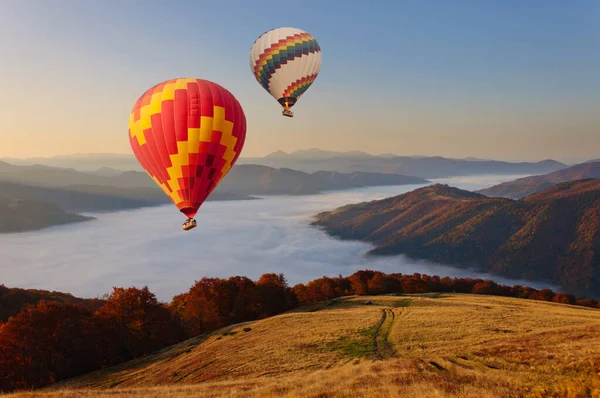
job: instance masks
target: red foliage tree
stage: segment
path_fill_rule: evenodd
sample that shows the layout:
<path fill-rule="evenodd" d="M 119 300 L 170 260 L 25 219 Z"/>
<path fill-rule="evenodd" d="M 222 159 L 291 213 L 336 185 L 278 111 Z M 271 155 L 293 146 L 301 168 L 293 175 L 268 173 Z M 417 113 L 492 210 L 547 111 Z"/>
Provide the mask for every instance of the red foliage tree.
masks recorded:
<path fill-rule="evenodd" d="M 101 325 L 104 351 L 107 356 L 106 361 L 111 364 L 132 359 L 183 340 L 183 331 L 178 321 L 165 305 L 158 302 L 155 295 L 146 287 L 141 289 L 133 287 L 127 288 L 115 288 L 104 305 L 97 311 L 96 315 Z"/>
<path fill-rule="evenodd" d="M 259 290 L 260 302 L 260 317 L 266 317 L 278 314 L 293 308 L 297 305 L 297 299 L 292 289 L 288 287 L 287 282 L 283 274 L 270 273 L 262 275 L 256 284 Z"/>
<path fill-rule="evenodd" d="M 29 306 L 3 325 L 0 334 L 0 390 L 10 390 L 20 388 L 37 388 L 64 379 L 88 372 L 96 368 L 100 355 L 98 330 L 92 319 L 92 312 L 78 305 L 42 301 L 35 306 Z"/>
<path fill-rule="evenodd" d="M 562 293 L 558 293 L 553 296 L 552 301 L 553 302 L 565 304 L 573 304 L 575 303 L 575 299 L 576 298 L 571 295 L 566 294 Z"/>
<path fill-rule="evenodd" d="M 369 280 L 373 278 L 374 272 L 369 270 L 363 270 L 353 273 L 348 279 L 350 282 L 353 295 L 364 295 L 369 294 L 368 285 Z"/>
<path fill-rule="evenodd" d="M 579 298 L 575 300 L 575 305 L 588 307 L 593 308 L 600 308 L 598 306 L 600 303 L 595 300 L 587 298 Z"/>
<path fill-rule="evenodd" d="M 494 282 L 490 280 L 486 280 L 486 281 L 479 282 L 473 286 L 472 293 L 474 294 L 495 295 L 498 290 L 498 285 Z"/>
<path fill-rule="evenodd" d="M 391 276 L 390 276 L 378 271 L 373 273 L 373 277 L 368 281 L 367 285 L 369 294 L 382 294 L 397 293 L 402 291 L 401 284 L 399 280 Z"/>
<path fill-rule="evenodd" d="M 530 294 L 529 298 L 531 299 L 543 301 L 551 301 L 554 296 L 554 292 L 552 290 L 548 289 L 543 289 L 534 293 Z"/>

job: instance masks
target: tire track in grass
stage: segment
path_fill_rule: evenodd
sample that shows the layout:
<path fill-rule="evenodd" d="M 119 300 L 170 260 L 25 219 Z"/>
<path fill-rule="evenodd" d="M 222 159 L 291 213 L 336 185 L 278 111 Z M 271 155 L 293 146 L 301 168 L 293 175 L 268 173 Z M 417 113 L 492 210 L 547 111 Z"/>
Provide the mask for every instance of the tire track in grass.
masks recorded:
<path fill-rule="evenodd" d="M 380 322 L 374 336 L 374 341 L 376 352 L 375 352 L 377 359 L 384 359 L 394 357 L 395 353 L 389 341 L 389 336 L 396 319 L 396 314 L 394 309 L 384 309 Z"/>

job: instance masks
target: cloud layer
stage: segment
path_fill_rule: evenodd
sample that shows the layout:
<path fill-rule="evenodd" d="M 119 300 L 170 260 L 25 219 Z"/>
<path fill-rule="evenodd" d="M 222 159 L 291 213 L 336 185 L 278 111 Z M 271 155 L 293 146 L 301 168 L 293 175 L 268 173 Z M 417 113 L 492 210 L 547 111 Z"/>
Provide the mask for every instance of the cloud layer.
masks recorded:
<path fill-rule="evenodd" d="M 525 284 L 536 287 L 554 287 L 543 283 L 517 281 L 411 259 L 404 257 L 366 258 L 364 254 L 371 247 L 366 243 L 335 240 L 309 224 L 313 214 L 347 204 L 383 198 L 403 193 L 422 186 L 377 187 L 298 197 L 272 196 L 252 201 L 206 202 L 197 215 L 198 228 L 189 232 L 180 230 L 184 218 L 173 205 L 113 213 L 95 214 L 98 219 L 92 222 L 55 227 L 36 232 L 0 236 L 0 251 L 3 260 L 0 266 L 0 282 L 11 287 L 36 288 L 69 292 L 77 296 L 94 297 L 111 291 L 113 286 L 148 286 L 162 300 L 169 301 L 173 295 L 187 291 L 194 282 L 205 276 L 224 277 L 244 275 L 254 279 L 267 272 L 283 272 L 291 284 L 308 281 L 321 276 L 349 275 L 359 269 L 372 269 L 387 272 L 438 274 L 442 276 L 468 276 L 488 278 L 507 284 Z M 438 181 L 470 190 L 478 189 L 513 179 L 517 176 L 479 176 L 472 178 L 445 179 Z"/>

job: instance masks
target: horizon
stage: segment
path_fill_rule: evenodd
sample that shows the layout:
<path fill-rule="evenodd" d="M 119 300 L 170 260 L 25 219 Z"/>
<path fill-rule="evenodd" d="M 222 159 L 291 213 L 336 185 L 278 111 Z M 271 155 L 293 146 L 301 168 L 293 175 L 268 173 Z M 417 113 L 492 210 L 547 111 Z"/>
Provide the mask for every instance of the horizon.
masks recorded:
<path fill-rule="evenodd" d="M 155 1 L 101 2 L 62 1 L 59 6 L 36 0 L 0 3 L 0 48 L 8 61 L 0 64 L 0 72 L 12 79 L 3 81 L 0 119 L 1 157 L 25 158 L 91 152 L 131 154 L 127 137 L 127 118 L 136 99 L 152 85 L 178 75 L 209 79 L 230 90 L 240 101 L 248 121 L 248 135 L 242 158 L 260 157 L 279 150 L 287 152 L 313 147 L 337 151 L 359 150 L 371 153 L 392 153 L 402 156 L 474 157 L 510 161 L 529 161 L 549 159 L 571 162 L 597 158 L 600 145 L 600 79 L 596 79 L 600 58 L 600 3 L 590 0 L 570 4 L 558 1 L 499 1 L 477 4 L 464 0 L 448 4 L 435 0 L 426 3 L 384 2 L 377 9 L 360 4 L 305 3 L 316 12 L 306 15 L 282 15 L 278 8 L 250 5 L 240 0 L 216 4 L 182 0 L 168 6 Z M 279 105 L 255 81 L 248 64 L 249 49 L 258 35 L 276 26 L 296 26 L 314 35 L 324 52 L 320 76 L 294 108 L 296 115 L 293 119 L 281 118 Z M 345 31 L 352 31 L 351 39 L 339 39 Z M 32 92 L 37 102 L 32 111 Z"/>
<path fill-rule="evenodd" d="M 262 156 L 247 156 L 241 155 L 239 159 L 262 159 L 274 154 L 283 152 L 287 155 L 293 154 L 299 152 L 315 151 L 328 152 L 343 154 L 355 152 L 360 152 L 366 155 L 373 156 L 385 156 L 383 155 L 398 157 L 418 157 L 429 158 L 440 157 L 450 159 L 463 160 L 476 159 L 484 161 L 492 161 L 514 163 L 522 163 L 520 162 L 533 163 L 547 161 L 554 161 L 562 163 L 566 165 L 574 165 L 588 162 L 600 159 L 600 154 L 595 157 L 587 158 L 560 158 L 512 159 L 512 160 L 500 158 L 485 158 L 474 155 L 469 155 L 462 157 L 457 157 L 438 155 L 404 154 L 399 154 L 388 152 L 373 153 L 357 149 L 352 149 L 345 151 L 324 150 L 324 149 L 312 147 L 313 148 L 300 148 L 290 151 L 276 150 L 268 153 Z M 0 160 L 5 161 L 15 160 L 24 161 L 36 159 L 51 159 L 65 157 L 96 156 L 126 156 L 135 158 L 134 153 L 86 152 L 77 152 L 73 153 L 68 153 L 44 156 L 19 157 L 13 156 L 0 156 Z"/>

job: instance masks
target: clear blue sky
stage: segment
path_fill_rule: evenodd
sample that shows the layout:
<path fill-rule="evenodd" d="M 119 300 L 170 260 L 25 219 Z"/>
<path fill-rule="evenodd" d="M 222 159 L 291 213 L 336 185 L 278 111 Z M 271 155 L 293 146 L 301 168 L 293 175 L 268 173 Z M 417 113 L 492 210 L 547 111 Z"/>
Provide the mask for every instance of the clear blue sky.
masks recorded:
<path fill-rule="evenodd" d="M 516 160 L 552 158 L 570 160 L 600 157 L 600 0 L 378 1 L 240 1 L 0 0 L 0 156 L 34 156 L 86 152 L 128 153 L 127 118 L 136 98 L 153 84 L 174 77 L 196 77 L 216 81 L 239 98 L 248 119 L 248 140 L 242 156 L 258 156 L 280 149 L 288 151 L 312 147 L 336 150 L 362 150 L 373 153 L 421 154 L 459 157 L 472 156 Z M 295 107 L 295 118 L 282 118 L 279 104 L 255 82 L 248 64 L 250 46 L 260 34 L 276 26 L 294 26 L 315 35 L 324 53 L 320 76 Z"/>

